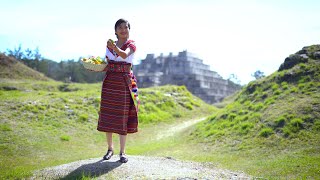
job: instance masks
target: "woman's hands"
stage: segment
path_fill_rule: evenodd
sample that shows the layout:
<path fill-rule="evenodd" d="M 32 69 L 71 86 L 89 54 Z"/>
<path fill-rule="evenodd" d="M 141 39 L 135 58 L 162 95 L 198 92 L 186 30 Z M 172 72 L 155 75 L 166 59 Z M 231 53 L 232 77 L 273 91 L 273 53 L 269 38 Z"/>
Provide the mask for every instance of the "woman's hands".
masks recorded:
<path fill-rule="evenodd" d="M 107 47 L 113 50 L 114 52 L 110 52 L 113 53 L 115 52 L 117 54 L 117 56 L 119 56 L 124 59 L 125 59 L 134 52 L 132 49 L 133 48 L 127 48 L 125 51 L 117 47 L 115 43 L 112 39 L 109 39 L 107 42 Z"/>
<path fill-rule="evenodd" d="M 116 46 L 115 42 L 113 40 L 109 39 L 107 42 L 107 47 L 111 49 L 115 50 Z"/>

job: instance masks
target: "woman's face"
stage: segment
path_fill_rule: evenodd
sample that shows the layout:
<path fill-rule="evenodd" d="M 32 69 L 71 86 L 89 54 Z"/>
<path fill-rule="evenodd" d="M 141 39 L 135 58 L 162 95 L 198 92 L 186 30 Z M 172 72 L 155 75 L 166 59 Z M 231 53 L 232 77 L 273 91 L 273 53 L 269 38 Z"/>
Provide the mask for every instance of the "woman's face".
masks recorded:
<path fill-rule="evenodd" d="M 124 22 L 122 23 L 118 26 L 116 28 L 116 33 L 119 39 L 120 38 L 129 38 L 129 28 L 127 23 Z"/>

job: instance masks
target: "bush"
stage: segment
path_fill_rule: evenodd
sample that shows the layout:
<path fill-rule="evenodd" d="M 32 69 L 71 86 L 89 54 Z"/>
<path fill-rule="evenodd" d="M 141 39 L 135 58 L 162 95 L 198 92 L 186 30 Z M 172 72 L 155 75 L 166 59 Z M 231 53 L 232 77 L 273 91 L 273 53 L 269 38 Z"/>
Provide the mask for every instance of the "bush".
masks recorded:
<path fill-rule="evenodd" d="M 181 112 L 174 112 L 173 115 L 174 118 L 178 118 L 182 117 L 182 116 Z"/>
<path fill-rule="evenodd" d="M 267 138 L 265 137 L 268 137 L 273 134 L 273 129 L 269 128 L 264 128 L 260 131 L 259 136 Z"/>
<path fill-rule="evenodd" d="M 261 113 L 255 112 L 253 113 L 251 113 L 249 119 L 252 121 L 256 122 L 260 121 L 262 116 Z"/>
<path fill-rule="evenodd" d="M 285 137 L 289 137 L 292 136 L 292 133 L 290 129 L 286 127 L 284 128 L 283 129 L 283 133 Z"/>
<path fill-rule="evenodd" d="M 70 136 L 66 135 L 62 135 L 61 137 L 60 135 L 60 140 L 65 141 L 69 141 L 70 140 Z"/>
<path fill-rule="evenodd" d="M 146 103 L 144 106 L 145 111 L 148 112 L 157 112 L 160 110 L 152 103 Z"/>
<path fill-rule="evenodd" d="M 170 110 L 176 107 L 175 103 L 172 101 L 167 101 L 159 103 L 156 105 L 157 107 L 158 108 L 165 111 L 168 110 Z"/>
<path fill-rule="evenodd" d="M 275 123 L 274 126 L 276 128 L 283 127 L 285 124 L 286 118 L 282 116 L 278 118 L 273 122 Z"/>
<path fill-rule="evenodd" d="M 313 126 L 313 130 L 318 131 L 320 131 L 320 121 L 316 121 Z"/>
<path fill-rule="evenodd" d="M 283 89 L 283 87 L 288 85 L 289 84 L 285 81 L 281 82 L 281 86 Z"/>
<path fill-rule="evenodd" d="M 292 87 L 290 91 L 290 93 L 297 93 L 298 92 L 298 88 L 296 87 Z"/>
<path fill-rule="evenodd" d="M 88 114 L 81 114 L 79 117 L 79 121 L 82 122 L 87 122 L 88 120 Z"/>
<path fill-rule="evenodd" d="M 275 103 L 276 102 L 273 96 L 272 98 L 270 98 L 266 99 L 265 103 L 267 104 L 265 105 L 270 105 Z"/>
<path fill-rule="evenodd" d="M 241 124 L 240 133 L 243 134 L 248 134 L 248 133 L 252 127 L 253 127 L 255 126 L 251 123 L 248 122 Z"/>
<path fill-rule="evenodd" d="M 275 91 L 279 89 L 279 85 L 277 83 L 273 83 L 272 87 L 271 87 L 273 91 Z"/>
<path fill-rule="evenodd" d="M 185 105 L 185 109 L 186 108 L 190 110 L 194 109 L 193 108 L 192 104 L 190 103 L 186 103 Z"/>
<path fill-rule="evenodd" d="M 281 91 L 280 90 L 276 90 L 275 92 L 274 90 L 274 95 L 280 95 L 281 93 Z"/>
<path fill-rule="evenodd" d="M 264 108 L 264 104 L 263 103 L 259 103 L 254 107 L 254 111 L 257 111 L 255 112 L 259 111 Z"/>
<path fill-rule="evenodd" d="M 235 113 L 231 113 L 228 115 L 228 119 L 231 121 L 235 119 L 237 115 Z"/>
<path fill-rule="evenodd" d="M 303 120 L 299 118 L 295 118 L 291 120 L 289 124 L 290 126 L 291 131 L 293 132 L 297 132 L 301 129 L 303 128 Z"/>
<path fill-rule="evenodd" d="M 200 103 L 196 101 L 192 100 L 191 101 L 191 105 L 193 105 L 197 107 L 200 107 Z"/>
<path fill-rule="evenodd" d="M 12 131 L 12 130 L 9 124 L 0 124 L 0 131 Z"/>

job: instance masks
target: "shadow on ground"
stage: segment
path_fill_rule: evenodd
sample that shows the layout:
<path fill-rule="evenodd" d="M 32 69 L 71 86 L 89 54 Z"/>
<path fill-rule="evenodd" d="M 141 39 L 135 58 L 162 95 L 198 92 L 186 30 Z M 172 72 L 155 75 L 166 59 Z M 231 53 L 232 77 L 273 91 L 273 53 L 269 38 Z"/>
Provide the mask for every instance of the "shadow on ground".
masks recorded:
<path fill-rule="evenodd" d="M 73 171 L 69 173 L 69 174 L 62 178 L 59 179 L 63 180 L 76 179 L 81 179 L 85 177 L 88 178 L 92 178 L 100 176 L 106 174 L 112 170 L 123 164 L 119 161 L 114 162 L 99 160 L 99 161 L 92 163 L 83 165 L 79 167 Z"/>

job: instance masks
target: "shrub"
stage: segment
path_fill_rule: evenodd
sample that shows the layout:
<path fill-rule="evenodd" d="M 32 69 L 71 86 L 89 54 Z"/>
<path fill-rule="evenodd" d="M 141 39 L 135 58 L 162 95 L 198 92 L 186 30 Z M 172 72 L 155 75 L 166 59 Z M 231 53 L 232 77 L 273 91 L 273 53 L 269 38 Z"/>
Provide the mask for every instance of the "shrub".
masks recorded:
<path fill-rule="evenodd" d="M 270 98 L 269 98 L 265 101 L 266 105 L 270 105 L 275 103 L 275 101 L 274 97 Z"/>
<path fill-rule="evenodd" d="M 192 104 L 190 103 L 186 103 L 184 107 L 190 110 L 194 109 L 193 108 Z"/>
<path fill-rule="evenodd" d="M 173 115 L 173 117 L 178 118 L 182 117 L 182 116 L 181 112 L 174 112 Z"/>
<path fill-rule="evenodd" d="M 248 133 L 250 130 L 254 125 L 251 123 L 247 122 L 242 124 L 241 123 L 240 133 L 243 134 L 248 134 Z"/>
<path fill-rule="evenodd" d="M 264 128 L 260 131 L 259 136 L 267 138 L 265 137 L 268 137 L 273 134 L 273 130 L 270 128 Z"/>
<path fill-rule="evenodd" d="M 283 130 L 284 137 L 288 137 L 292 136 L 292 133 L 290 129 L 286 127 L 284 127 Z"/>
<path fill-rule="evenodd" d="M 283 127 L 285 124 L 286 118 L 282 116 L 278 117 L 274 122 L 275 123 L 274 126 L 276 128 Z"/>
<path fill-rule="evenodd" d="M 145 114 L 140 113 L 138 114 L 139 118 L 139 122 L 144 123 L 150 123 L 156 121 L 158 117 L 155 113 L 143 113 Z"/>
<path fill-rule="evenodd" d="M 247 110 L 241 110 L 237 113 L 240 115 L 245 115 L 249 113 L 249 111 Z"/>
<path fill-rule="evenodd" d="M 287 90 L 289 87 L 287 83 L 288 82 L 284 82 L 280 84 L 282 85 L 281 86 L 283 90 Z"/>
<path fill-rule="evenodd" d="M 274 91 L 274 95 L 280 95 L 281 94 L 281 90 L 277 89 L 279 90 Z"/>
<path fill-rule="evenodd" d="M 60 135 L 60 140 L 65 141 L 69 141 L 70 140 L 70 136 L 66 135 L 62 135 L 61 137 Z"/>
<path fill-rule="evenodd" d="M 146 103 L 144 106 L 145 111 L 148 112 L 158 112 L 159 110 L 158 109 L 154 104 L 149 102 L 150 103 Z"/>
<path fill-rule="evenodd" d="M 299 83 L 298 86 L 299 89 L 301 89 L 305 88 L 305 84 L 303 83 Z"/>
<path fill-rule="evenodd" d="M 290 93 L 297 93 L 298 92 L 298 88 L 296 87 L 292 87 L 290 91 Z"/>
<path fill-rule="evenodd" d="M 157 104 L 157 107 L 161 109 L 162 110 L 169 110 L 176 107 L 176 104 L 172 101 L 168 101 L 170 100 Z"/>
<path fill-rule="evenodd" d="M 320 121 L 316 121 L 313 126 L 313 130 L 318 131 L 320 131 Z"/>
<path fill-rule="evenodd" d="M 254 111 L 257 111 L 255 112 L 259 111 L 264 108 L 264 104 L 263 103 L 259 103 L 255 105 L 257 106 L 254 107 Z"/>
<path fill-rule="evenodd" d="M 94 98 L 93 103 L 95 106 L 95 107 L 99 107 L 101 99 L 100 97 L 98 98 Z"/>
<path fill-rule="evenodd" d="M 231 121 L 235 119 L 237 115 L 235 113 L 231 113 L 228 115 L 228 119 Z"/>
<path fill-rule="evenodd" d="M 88 120 L 88 114 L 81 114 L 79 117 L 79 121 L 82 122 L 87 122 Z"/>
<path fill-rule="evenodd" d="M 307 84 L 306 88 L 310 91 L 317 91 L 317 88 L 315 83 L 314 82 L 311 82 L 307 83 Z"/>
<path fill-rule="evenodd" d="M 301 63 L 300 64 L 299 63 L 300 69 L 305 70 L 306 70 L 307 66 L 305 63 Z"/>
<path fill-rule="evenodd" d="M 310 114 L 306 114 L 308 115 L 304 115 L 302 118 L 304 122 L 313 123 L 315 118 Z"/>
<path fill-rule="evenodd" d="M 261 120 L 261 115 L 262 117 L 261 113 L 255 112 L 251 114 L 250 115 L 249 119 L 252 121 L 257 122 Z"/>
<path fill-rule="evenodd" d="M 197 107 L 200 107 L 200 103 L 196 101 L 192 100 L 191 99 L 191 104 Z"/>
<path fill-rule="evenodd" d="M 12 131 L 12 130 L 9 124 L 0 124 L 0 130 L 3 131 Z"/>
<path fill-rule="evenodd" d="M 299 118 L 295 118 L 291 120 L 289 124 L 290 126 L 291 131 L 293 132 L 297 132 L 301 129 L 303 128 L 303 120 Z"/>
<path fill-rule="evenodd" d="M 272 87 L 271 87 L 273 91 L 275 91 L 279 89 L 279 85 L 277 83 L 273 83 Z"/>
<path fill-rule="evenodd" d="M 268 93 L 267 92 L 263 92 L 261 95 L 261 99 L 266 99 L 268 97 Z"/>

